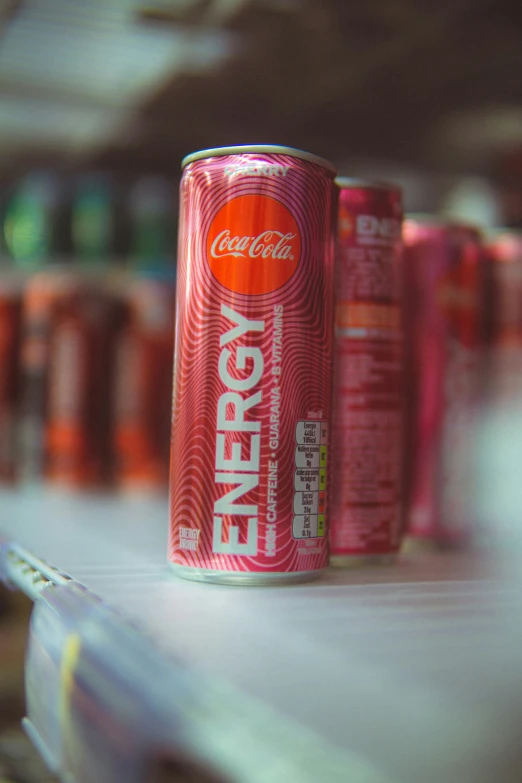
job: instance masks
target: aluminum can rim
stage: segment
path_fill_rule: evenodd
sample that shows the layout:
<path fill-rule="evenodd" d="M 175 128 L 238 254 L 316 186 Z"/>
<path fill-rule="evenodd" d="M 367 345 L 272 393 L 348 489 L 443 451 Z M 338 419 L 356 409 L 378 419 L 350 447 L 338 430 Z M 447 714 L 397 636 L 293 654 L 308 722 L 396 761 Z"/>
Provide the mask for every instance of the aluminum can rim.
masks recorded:
<path fill-rule="evenodd" d="M 402 188 L 394 183 L 372 180 L 367 180 L 363 178 L 338 176 L 335 181 L 338 186 L 342 189 L 356 189 L 361 188 L 388 191 L 402 195 Z"/>
<path fill-rule="evenodd" d="M 181 166 L 182 170 L 189 164 L 195 161 L 210 158 L 232 155 L 249 154 L 261 153 L 286 155 L 302 159 L 316 164 L 327 170 L 335 175 L 337 171 L 336 167 L 326 159 L 320 157 L 302 150 L 286 146 L 274 145 L 257 144 L 253 145 L 244 145 L 219 147 L 200 150 L 186 156 L 182 159 Z"/>
<path fill-rule="evenodd" d="M 411 221 L 425 227 L 430 227 L 443 230 L 446 229 L 464 229 L 476 233 L 478 237 L 483 235 L 481 227 L 471 222 L 446 215 L 439 215 L 427 213 L 411 213 L 409 212 L 404 215 L 404 221 Z"/>

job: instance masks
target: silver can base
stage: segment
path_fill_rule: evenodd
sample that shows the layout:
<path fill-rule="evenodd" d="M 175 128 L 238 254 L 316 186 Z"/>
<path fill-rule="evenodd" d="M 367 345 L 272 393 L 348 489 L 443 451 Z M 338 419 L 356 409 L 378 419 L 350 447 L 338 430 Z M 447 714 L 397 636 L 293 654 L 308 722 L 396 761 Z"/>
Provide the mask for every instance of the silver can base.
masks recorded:
<path fill-rule="evenodd" d="M 298 572 L 230 572 L 215 570 L 195 568 L 169 563 L 177 576 L 193 581 L 240 586 L 274 586 L 298 584 L 319 579 L 327 568 L 310 571 Z"/>
<path fill-rule="evenodd" d="M 342 568 L 356 568 L 368 566 L 387 566 L 395 564 L 398 557 L 398 552 L 375 555 L 330 555 L 330 566 Z"/>

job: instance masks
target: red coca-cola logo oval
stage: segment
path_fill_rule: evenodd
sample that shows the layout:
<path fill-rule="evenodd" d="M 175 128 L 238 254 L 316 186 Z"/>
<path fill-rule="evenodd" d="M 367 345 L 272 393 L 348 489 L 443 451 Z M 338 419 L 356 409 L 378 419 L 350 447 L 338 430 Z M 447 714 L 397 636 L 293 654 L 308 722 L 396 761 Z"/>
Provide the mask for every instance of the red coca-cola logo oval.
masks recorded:
<path fill-rule="evenodd" d="M 301 251 L 301 239 L 297 224 L 289 209 L 276 199 L 260 195 L 244 195 L 230 200 L 215 215 L 208 233 L 206 246 L 208 263 L 214 277 L 228 289 L 237 293 L 254 295 L 270 293 L 280 288 L 288 282 L 295 272 L 299 263 Z"/>

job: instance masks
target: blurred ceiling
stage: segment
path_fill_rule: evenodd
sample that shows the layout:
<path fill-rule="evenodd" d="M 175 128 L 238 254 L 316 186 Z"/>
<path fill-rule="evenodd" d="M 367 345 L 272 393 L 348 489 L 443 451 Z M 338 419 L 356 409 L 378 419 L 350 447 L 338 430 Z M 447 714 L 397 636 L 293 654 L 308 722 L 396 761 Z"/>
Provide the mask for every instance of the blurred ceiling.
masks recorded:
<path fill-rule="evenodd" d="M 93 166 L 125 171 L 157 170 L 177 175 L 181 156 L 201 147 L 265 141 L 303 147 L 340 162 L 363 156 L 431 168 L 487 173 L 498 156 L 522 148 L 522 2 L 499 0 L 162 0 L 0 0 L 0 167 L 11 172 L 43 161 L 70 167 Z"/>

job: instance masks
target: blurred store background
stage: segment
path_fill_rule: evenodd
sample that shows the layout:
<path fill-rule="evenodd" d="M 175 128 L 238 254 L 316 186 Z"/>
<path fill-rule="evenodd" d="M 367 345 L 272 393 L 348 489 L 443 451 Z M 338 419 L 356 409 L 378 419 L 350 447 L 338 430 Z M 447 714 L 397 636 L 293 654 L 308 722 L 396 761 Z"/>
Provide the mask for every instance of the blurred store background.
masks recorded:
<path fill-rule="evenodd" d="M 486 233 L 497 227 L 522 228 L 522 4 L 506 0 L 75 0 L 0 0 L 0 479 L 26 488 L 44 482 L 70 490 L 165 492 L 167 482 L 176 258 L 177 198 L 181 157 L 195 150 L 223 145 L 273 143 L 303 148 L 335 162 L 342 174 L 395 181 L 403 187 L 406 211 L 440 214 L 475 224 Z M 512 295 L 508 328 L 510 393 L 484 416 L 476 469 L 483 516 L 508 528 L 513 541 L 518 521 L 522 420 L 519 410 L 522 296 Z M 0 782 L 51 780 L 16 727 L 23 711 L 20 693 L 27 607 L 0 593 Z M 506 288 L 521 286 L 522 248 L 507 252 L 516 262 Z"/>
<path fill-rule="evenodd" d="M 211 146 L 272 141 L 313 150 L 350 171 L 377 173 L 400 180 L 406 190 L 406 209 L 472 211 L 492 222 L 521 225 L 522 211 L 519 183 L 522 171 L 521 42 L 522 13 L 519 3 L 508 0 L 445 0 L 415 3 L 410 0 L 378 0 L 369 4 L 337 0 L 105 0 L 2 0 L 0 7 L 0 157 L 4 200 L 21 176 L 34 168 L 52 170 L 65 182 L 73 174 L 93 169 L 110 172 L 124 191 L 138 175 L 153 173 L 178 181 L 180 157 L 193 150 Z M 56 253 L 71 249 L 65 225 L 56 244 Z M 114 249 L 124 254 L 129 247 L 123 235 Z"/>

